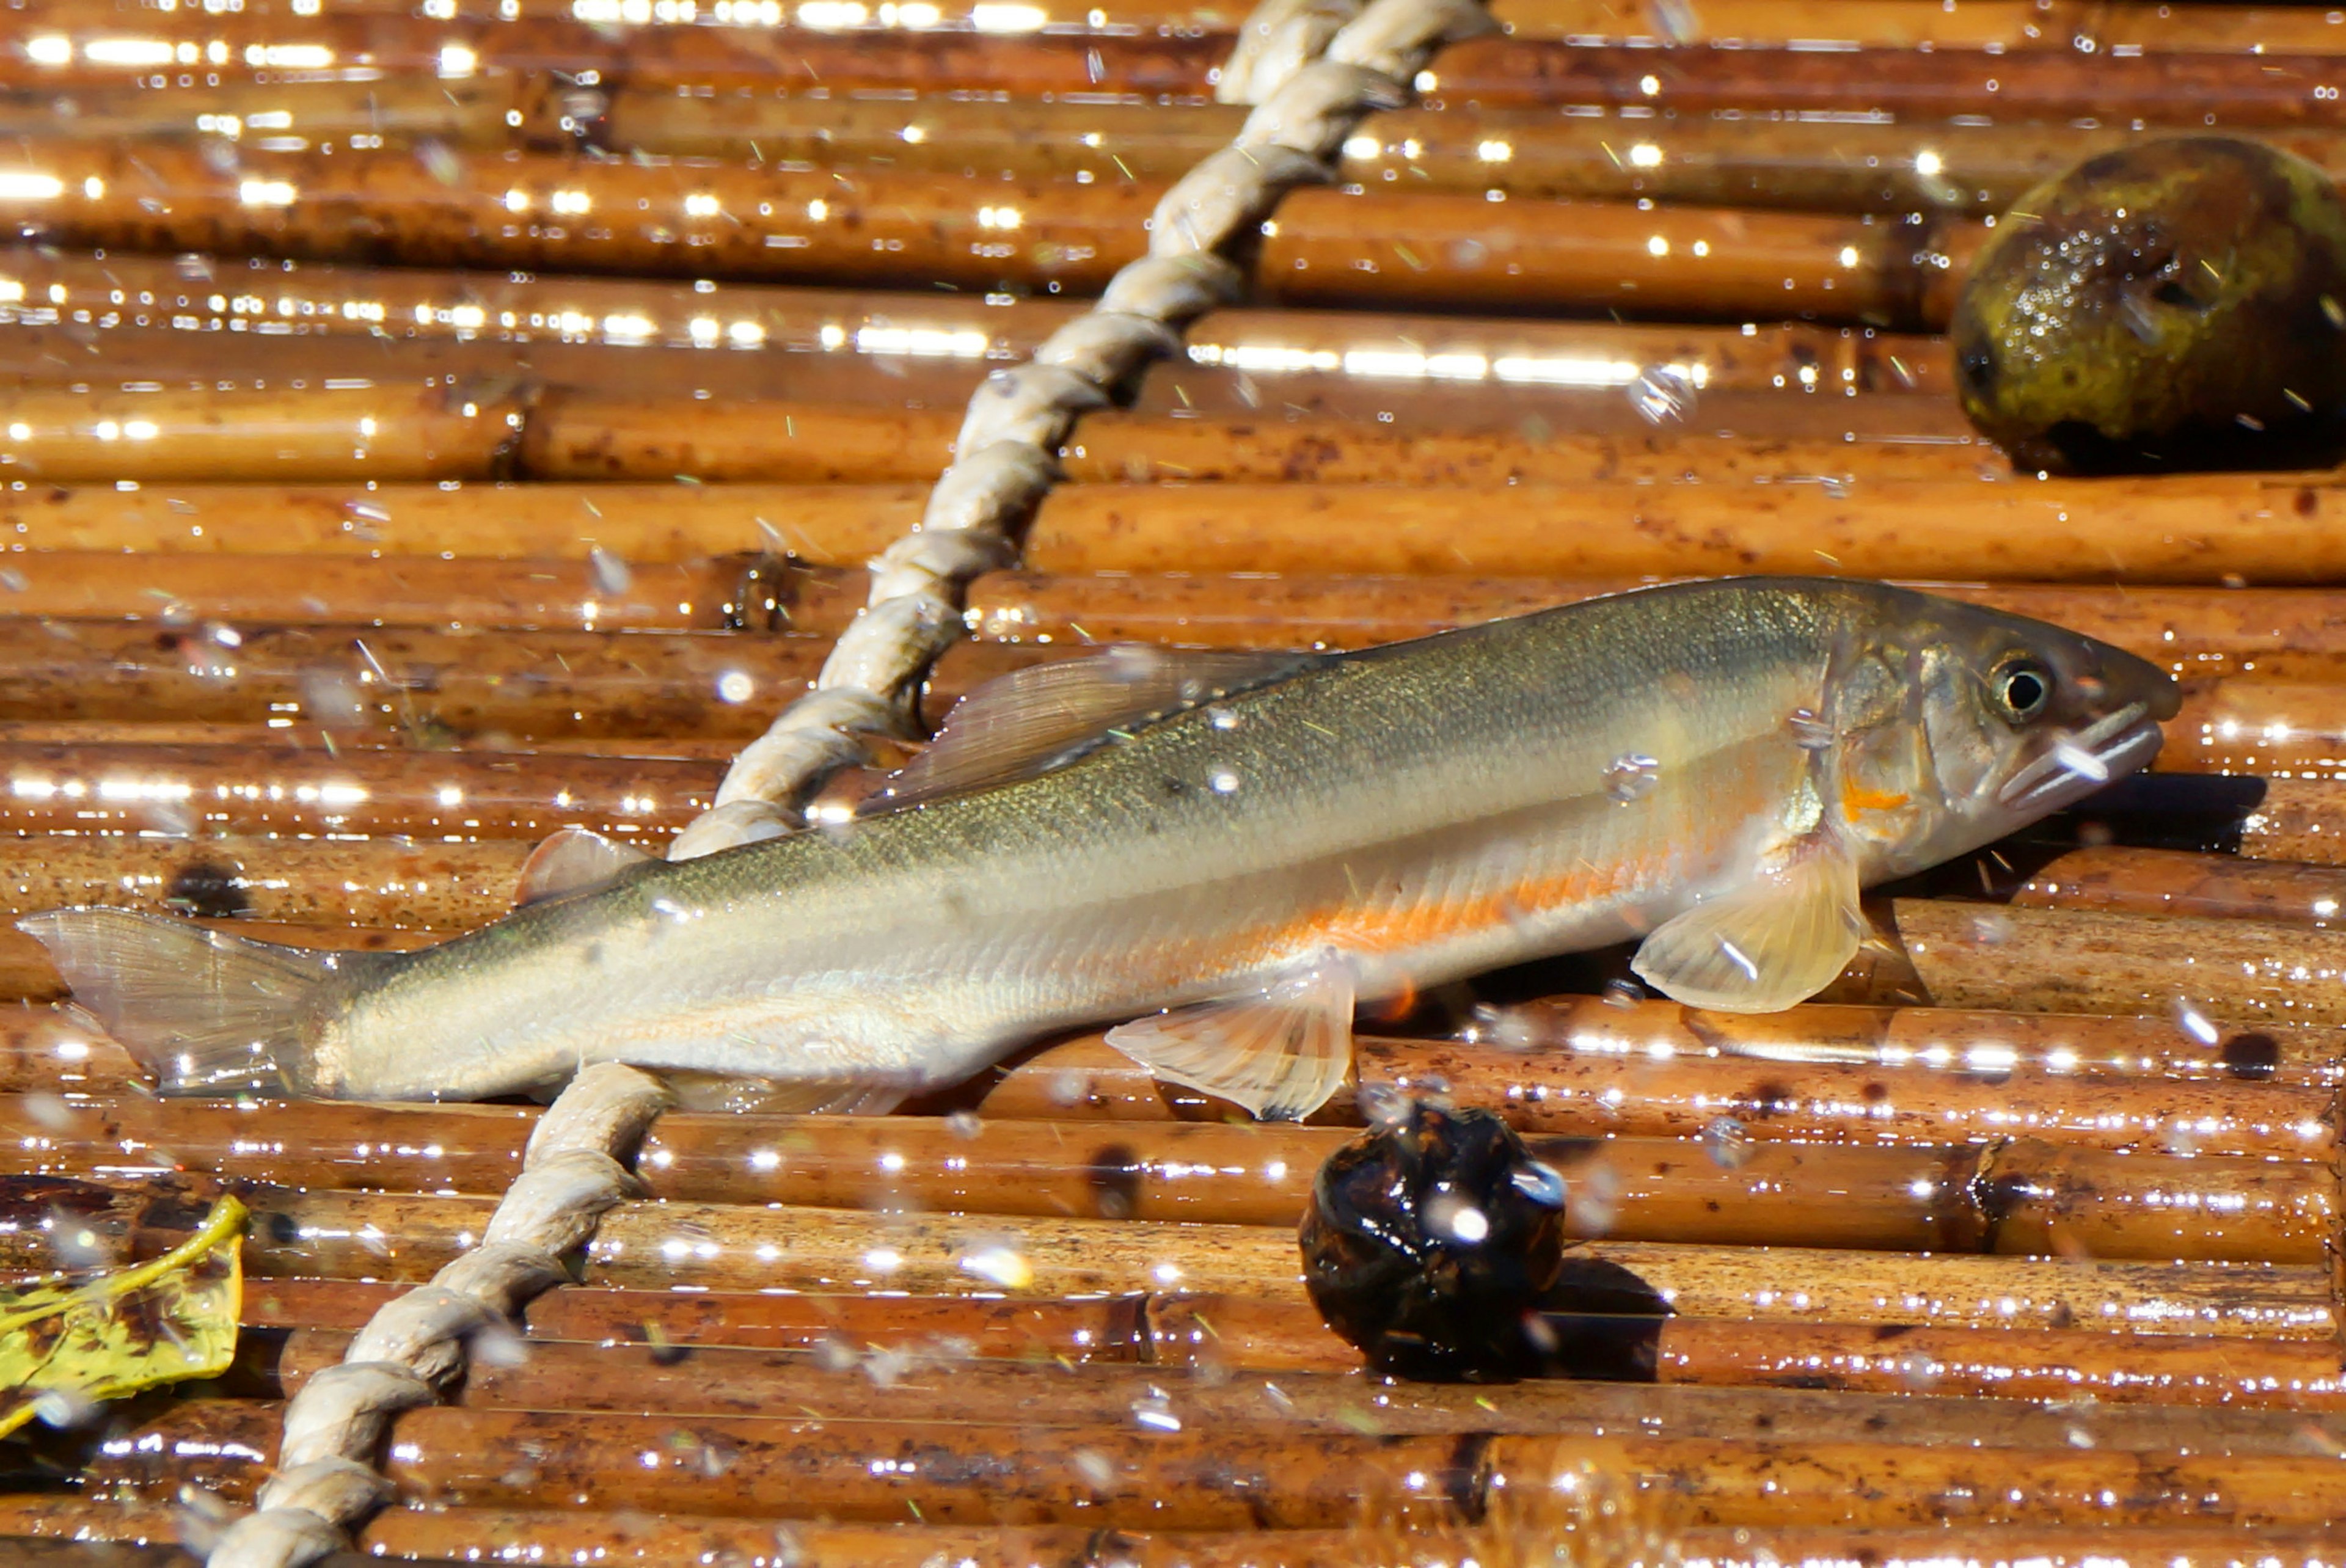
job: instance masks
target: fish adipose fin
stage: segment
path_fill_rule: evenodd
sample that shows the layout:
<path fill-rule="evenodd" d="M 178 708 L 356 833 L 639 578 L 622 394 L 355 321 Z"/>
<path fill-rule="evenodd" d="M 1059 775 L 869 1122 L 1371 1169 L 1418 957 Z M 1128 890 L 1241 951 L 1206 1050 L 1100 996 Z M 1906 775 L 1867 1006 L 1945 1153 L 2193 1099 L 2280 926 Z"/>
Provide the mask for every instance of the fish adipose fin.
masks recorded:
<path fill-rule="evenodd" d="M 1355 986 L 1351 964 L 1332 953 L 1260 991 L 1179 1008 L 1110 1029 L 1106 1042 L 1145 1066 L 1158 1079 L 1191 1087 L 1236 1103 L 1263 1120 L 1302 1120 L 1341 1090 L 1352 1068 Z"/>
<path fill-rule="evenodd" d="M 898 1084 L 871 1080 L 826 1080 L 790 1081 L 733 1076 L 678 1069 L 656 1069 L 674 1096 L 678 1109 L 693 1112 L 744 1114 L 816 1114 L 879 1115 L 892 1110 L 905 1097 L 906 1090 Z"/>
<path fill-rule="evenodd" d="M 654 859 L 645 851 L 580 827 L 564 827 L 544 840 L 525 862 L 516 882 L 515 903 L 523 906 L 599 887 L 619 873 Z"/>
<path fill-rule="evenodd" d="M 978 686 L 949 711 L 934 742 L 860 807 L 859 815 L 876 815 L 1036 777 L 1070 762 L 1117 734 L 1194 707 L 1291 677 L 1327 660 L 1324 655 L 1243 651 L 1168 651 L 1148 647 L 1116 647 L 1098 655 L 1019 670 Z"/>
<path fill-rule="evenodd" d="M 1807 999 L 1831 983 L 1853 957 L 1867 929 L 1859 904 L 1860 880 L 1854 857 L 1836 839 L 1813 834 L 1798 844 L 1780 866 L 1761 871 L 1732 892 L 1698 903 L 1661 924 L 1646 938 L 1632 961 L 1632 972 L 1667 995 L 1688 1005 L 1742 1013 L 1781 1011 Z"/>
<path fill-rule="evenodd" d="M 255 1091 L 279 1093 L 299 1084 L 308 1062 L 298 1032 L 303 1004 L 315 984 L 365 955 L 332 953 L 258 942 L 199 927 L 184 920 L 103 908 L 54 910 L 21 918 L 15 924 L 44 945 L 79 1003 L 98 1016 L 109 1033 L 155 1073 L 166 1095 L 228 1095 Z"/>

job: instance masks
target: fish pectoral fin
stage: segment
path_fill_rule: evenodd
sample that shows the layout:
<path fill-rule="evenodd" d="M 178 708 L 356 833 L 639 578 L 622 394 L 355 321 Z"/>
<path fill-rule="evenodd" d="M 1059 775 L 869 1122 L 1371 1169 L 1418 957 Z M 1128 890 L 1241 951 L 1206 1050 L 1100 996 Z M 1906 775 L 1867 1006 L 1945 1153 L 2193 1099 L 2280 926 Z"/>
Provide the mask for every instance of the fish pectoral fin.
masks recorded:
<path fill-rule="evenodd" d="M 901 1084 L 872 1079 L 773 1080 L 680 1069 L 657 1069 L 679 1109 L 691 1112 L 772 1115 L 802 1114 L 879 1115 L 892 1110 L 905 1097 L 906 1090 Z"/>
<path fill-rule="evenodd" d="M 1190 708 L 1280 680 L 1327 661 L 1324 655 L 1241 650 L 1172 650 L 1137 646 L 1015 671 L 976 687 L 949 711 L 934 742 L 859 807 L 859 815 L 876 815 L 1035 777 L 1066 764 L 1112 736 Z"/>
<path fill-rule="evenodd" d="M 564 827 L 545 839 L 526 860 L 517 879 L 515 894 L 516 905 L 525 905 L 597 887 L 623 871 L 654 859 L 645 851 L 580 827 Z"/>
<path fill-rule="evenodd" d="M 1235 1102 L 1263 1120 L 1302 1120 L 1341 1089 L 1352 1066 L 1352 1021 L 1356 992 L 1352 966 L 1332 953 L 1260 991 L 1179 1008 L 1111 1029 L 1106 1041 L 1162 1079 Z"/>
<path fill-rule="evenodd" d="M 1760 871 L 1743 887 L 1686 910 L 1657 928 L 1644 940 L 1631 963 L 1635 973 L 1674 1000 L 1694 1006 L 1739 1013 L 1779 1012 L 1811 996 L 1833 980 L 1854 956 L 1867 928 L 1860 910 L 1858 866 L 1846 847 L 1825 834 L 1801 840 L 1780 866 Z"/>

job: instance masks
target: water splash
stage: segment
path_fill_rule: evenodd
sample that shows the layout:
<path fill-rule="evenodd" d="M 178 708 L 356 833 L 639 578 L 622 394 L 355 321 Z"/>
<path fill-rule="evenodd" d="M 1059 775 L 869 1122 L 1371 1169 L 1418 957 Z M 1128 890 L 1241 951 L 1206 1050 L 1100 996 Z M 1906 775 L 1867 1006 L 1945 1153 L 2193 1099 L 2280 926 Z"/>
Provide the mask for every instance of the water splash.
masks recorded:
<path fill-rule="evenodd" d="M 1646 797 L 1658 785 L 1661 764 L 1655 758 L 1632 752 L 1616 758 L 1604 772 L 1606 792 L 1617 801 L 1626 805 Z"/>
<path fill-rule="evenodd" d="M 588 557 L 591 579 L 598 592 L 608 595 L 625 594 L 632 585 L 633 578 L 631 570 L 624 560 L 614 553 L 598 545 L 590 547 Z"/>
<path fill-rule="evenodd" d="M 1693 419 L 1698 404 L 1698 391 L 1691 378 L 1678 368 L 1667 365 L 1647 366 L 1626 388 L 1630 404 L 1646 422 L 1656 426 L 1682 425 Z"/>
<path fill-rule="evenodd" d="M 1706 1153 L 1712 1162 L 1722 1169 L 1734 1170 L 1747 1164 L 1754 1152 L 1755 1142 L 1748 1129 L 1734 1118 L 1722 1115 L 1712 1120 L 1703 1127 L 1701 1141 Z"/>

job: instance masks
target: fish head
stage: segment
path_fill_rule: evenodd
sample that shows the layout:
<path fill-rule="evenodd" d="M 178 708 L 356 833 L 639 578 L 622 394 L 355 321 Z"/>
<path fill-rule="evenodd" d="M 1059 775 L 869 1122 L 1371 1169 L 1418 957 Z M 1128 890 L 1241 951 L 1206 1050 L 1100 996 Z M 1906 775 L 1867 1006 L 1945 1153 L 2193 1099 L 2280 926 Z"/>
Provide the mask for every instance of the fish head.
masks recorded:
<path fill-rule="evenodd" d="M 2123 649 L 2057 626 L 1984 607 L 1923 596 L 1902 596 L 1905 612 L 1863 635 L 1868 647 L 1852 669 L 1851 702 L 1842 705 L 1841 786 L 1846 816 L 1881 875 L 1904 874 L 1969 851 L 2086 798 L 2106 783 L 2148 765 L 2164 738 L 2158 724 L 2179 711 L 2179 688 L 2165 670 Z M 1902 810 L 1864 810 L 1869 803 L 1892 800 L 1912 805 Z"/>

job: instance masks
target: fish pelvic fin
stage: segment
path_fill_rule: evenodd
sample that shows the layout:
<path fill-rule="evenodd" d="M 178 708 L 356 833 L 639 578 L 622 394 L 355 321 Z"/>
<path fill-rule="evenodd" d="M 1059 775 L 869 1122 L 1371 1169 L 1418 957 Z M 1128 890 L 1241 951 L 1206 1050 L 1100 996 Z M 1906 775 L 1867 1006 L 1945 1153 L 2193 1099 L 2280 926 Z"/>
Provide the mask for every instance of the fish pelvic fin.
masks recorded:
<path fill-rule="evenodd" d="M 1859 907 L 1860 878 L 1855 857 L 1836 837 L 1821 832 L 1800 840 L 1780 865 L 1760 871 L 1740 888 L 1683 911 L 1648 933 L 1631 962 L 1632 971 L 1665 994 L 1688 1005 L 1735 1013 L 1780 1012 L 1807 999 L 1831 983 L 1854 956 L 1868 928 Z"/>
<path fill-rule="evenodd" d="M 878 1115 L 893 1110 L 911 1092 L 903 1084 L 872 1079 L 805 1080 L 772 1080 L 681 1069 L 656 1069 L 672 1095 L 678 1109 L 689 1112 L 772 1115 L 795 1114 Z"/>
<path fill-rule="evenodd" d="M 1182 1007 L 1118 1026 L 1107 1033 L 1106 1042 L 1148 1069 L 1155 1077 L 1230 1100 L 1263 1120 L 1302 1120 L 1341 1089 L 1352 1069 L 1352 1022 L 1356 989 L 1352 966 L 1341 954 L 1332 952 L 1255 993 Z"/>
<path fill-rule="evenodd" d="M 353 957 L 253 941 L 208 929 L 180 919 L 107 908 L 67 908 L 22 917 L 15 925 L 42 943 L 80 1003 L 154 1074 L 164 1094 L 197 1095 L 298 1092 L 307 1080 L 310 1061 L 299 1028 L 312 989 Z"/>

